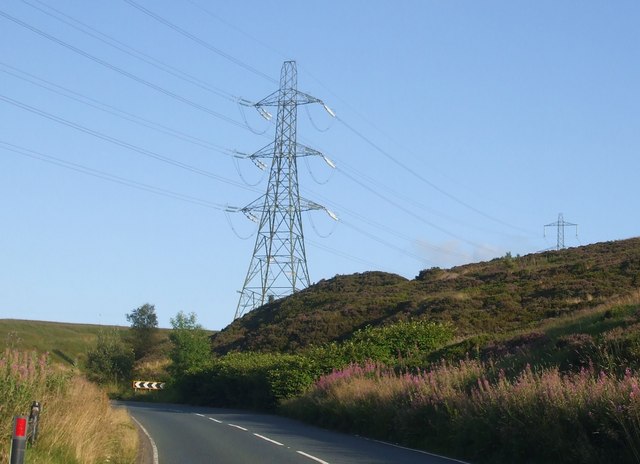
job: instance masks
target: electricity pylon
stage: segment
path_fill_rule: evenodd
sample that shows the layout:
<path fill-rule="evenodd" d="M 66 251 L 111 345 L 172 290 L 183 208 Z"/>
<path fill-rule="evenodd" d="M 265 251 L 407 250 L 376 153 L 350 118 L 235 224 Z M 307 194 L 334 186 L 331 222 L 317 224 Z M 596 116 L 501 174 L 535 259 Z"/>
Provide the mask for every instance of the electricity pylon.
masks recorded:
<path fill-rule="evenodd" d="M 297 90 L 297 73 L 295 61 L 285 61 L 282 67 L 279 90 L 253 105 L 264 118 L 271 119 L 271 114 L 264 108 L 277 107 L 275 141 L 251 155 L 242 156 L 251 160 L 260 168 L 267 168 L 261 159 L 272 158 L 267 190 L 264 195 L 243 208 L 237 209 L 259 224 L 254 250 L 237 307 L 234 319 L 274 299 L 283 297 L 307 287 L 310 283 L 302 223 L 302 211 L 324 209 L 336 220 L 334 215 L 321 205 L 301 198 L 299 192 L 297 158 L 303 156 L 321 156 L 332 168 L 334 164 L 319 152 L 296 142 L 297 122 L 297 106 L 319 102 L 335 118 L 332 111 L 320 100 Z M 258 220 L 256 213 L 261 213 Z"/>
<path fill-rule="evenodd" d="M 577 224 L 572 223 L 564 221 L 563 217 L 563 213 L 559 213 L 557 222 L 551 223 L 544 226 L 544 233 L 546 237 L 546 227 L 557 227 L 557 245 L 556 250 L 565 249 L 564 234 L 564 227 L 576 227 L 576 238 L 577 236 Z"/>

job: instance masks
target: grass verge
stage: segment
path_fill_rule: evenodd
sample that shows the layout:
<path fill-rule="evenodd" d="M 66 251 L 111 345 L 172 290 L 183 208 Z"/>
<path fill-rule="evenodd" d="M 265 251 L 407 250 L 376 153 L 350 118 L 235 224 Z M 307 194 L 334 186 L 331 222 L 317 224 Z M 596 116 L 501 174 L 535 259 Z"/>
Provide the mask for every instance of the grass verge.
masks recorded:
<path fill-rule="evenodd" d="M 138 440 L 137 432 L 125 410 L 112 408 L 106 394 L 96 386 L 72 371 L 51 367 L 46 355 L 39 356 L 32 352 L 24 352 L 7 349 L 0 357 L 0 450 L 0 464 L 8 464 L 13 420 L 14 415 L 27 413 L 32 401 L 39 400 L 43 407 L 40 419 L 39 441 L 27 450 L 26 459 L 27 464 L 87 464 L 100 463 L 131 464 L 135 463 Z"/>

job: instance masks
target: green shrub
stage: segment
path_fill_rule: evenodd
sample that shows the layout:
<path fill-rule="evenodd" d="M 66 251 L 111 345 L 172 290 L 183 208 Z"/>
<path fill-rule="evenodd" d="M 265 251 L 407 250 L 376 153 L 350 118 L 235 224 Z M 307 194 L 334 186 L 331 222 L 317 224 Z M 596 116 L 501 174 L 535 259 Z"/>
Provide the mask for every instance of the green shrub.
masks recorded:
<path fill-rule="evenodd" d="M 394 363 L 400 360 L 405 361 L 416 356 L 421 358 L 442 346 L 453 338 L 453 331 L 452 326 L 438 323 L 421 321 L 408 321 L 380 327 L 367 327 L 356 332 L 348 341 L 343 344 L 343 348 L 347 362 L 372 360 L 390 363 Z"/>
<path fill-rule="evenodd" d="M 170 319 L 172 329 L 169 335 L 172 346 L 169 355 L 172 362 L 168 370 L 177 378 L 178 378 L 190 372 L 195 372 L 205 369 L 210 365 L 211 359 L 211 349 L 208 334 L 197 321 L 195 313 L 190 313 L 188 316 L 181 311 L 175 317 Z"/>
<path fill-rule="evenodd" d="M 173 384 L 186 402 L 216 406 L 264 409 L 274 409 L 280 400 L 302 394 L 320 374 L 318 366 L 308 357 L 297 355 L 253 353 L 232 353 L 213 360 L 210 367 L 197 372 L 188 372 Z"/>
<path fill-rule="evenodd" d="M 134 351 L 122 338 L 121 334 L 115 329 L 99 332 L 96 345 L 93 349 L 87 352 L 87 357 L 86 366 L 87 374 L 90 379 L 99 383 L 107 383 L 112 382 L 116 384 L 124 380 L 129 380 L 134 363 Z"/>

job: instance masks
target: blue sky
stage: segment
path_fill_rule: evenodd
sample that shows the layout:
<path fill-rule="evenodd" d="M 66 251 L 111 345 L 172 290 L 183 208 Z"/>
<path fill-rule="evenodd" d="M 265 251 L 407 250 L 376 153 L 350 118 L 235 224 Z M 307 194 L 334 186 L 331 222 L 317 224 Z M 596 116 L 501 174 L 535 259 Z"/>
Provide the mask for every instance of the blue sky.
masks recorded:
<path fill-rule="evenodd" d="M 204 0 L 134 1 L 192 36 L 188 38 L 123 0 L 104 2 L 80 0 L 6 0 L 0 8 L 0 317 L 126 325 L 125 314 L 147 302 L 155 305 L 162 327 L 179 311 L 195 312 L 205 328 L 220 329 L 232 320 L 252 252 L 256 226 L 240 214 L 227 215 L 219 208 L 247 205 L 264 193 L 268 177 L 248 160 L 234 160 L 229 151 L 254 152 L 271 141 L 275 128 L 252 110 L 240 111 L 236 98 L 257 101 L 276 90 L 283 60 L 297 60 L 299 89 L 324 100 L 340 118 L 334 121 L 320 106 L 298 110 L 298 141 L 323 152 L 338 165 L 334 171 L 320 159 L 299 162 L 301 194 L 338 214 L 337 224 L 321 211 L 303 215 L 311 281 L 379 269 L 412 278 L 423 268 L 445 267 L 503 256 L 536 252 L 556 245 L 555 228 L 542 229 L 562 212 L 565 220 L 580 225 L 565 230 L 567 247 L 638 236 L 640 224 L 637 211 L 640 134 L 640 63 L 638 59 L 640 6 L 637 2 L 555 1 L 438 1 L 208 2 Z M 195 203 L 157 194 L 159 189 L 198 199 Z M 176 161 L 209 173 L 207 177 L 175 166 Z M 142 51 L 146 61 L 131 55 Z"/>

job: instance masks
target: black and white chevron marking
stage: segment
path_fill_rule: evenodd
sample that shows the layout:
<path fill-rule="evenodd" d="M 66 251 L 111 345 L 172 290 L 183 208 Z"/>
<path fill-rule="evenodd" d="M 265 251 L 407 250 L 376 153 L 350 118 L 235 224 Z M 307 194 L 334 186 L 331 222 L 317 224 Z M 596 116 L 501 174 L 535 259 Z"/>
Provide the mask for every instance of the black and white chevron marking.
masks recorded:
<path fill-rule="evenodd" d="M 165 384 L 163 382 L 143 381 L 133 381 L 133 388 L 135 389 L 152 390 L 159 390 L 163 389 Z"/>

